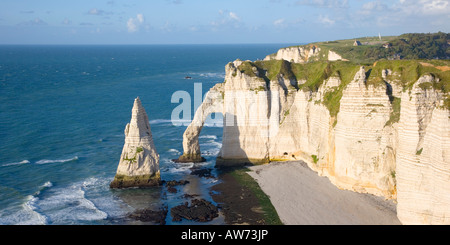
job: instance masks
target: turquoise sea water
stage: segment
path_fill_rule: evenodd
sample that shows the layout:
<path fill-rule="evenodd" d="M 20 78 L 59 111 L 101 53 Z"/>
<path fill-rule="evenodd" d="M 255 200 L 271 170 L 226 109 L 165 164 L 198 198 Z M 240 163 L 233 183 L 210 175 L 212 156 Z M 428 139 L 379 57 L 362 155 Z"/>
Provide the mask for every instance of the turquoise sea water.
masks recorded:
<path fill-rule="evenodd" d="M 144 224 L 127 218 L 127 214 L 137 209 L 150 207 L 156 209 L 164 205 L 170 208 L 185 202 L 184 193 L 197 194 L 210 201 L 209 187 L 217 183 L 217 179 L 190 175 L 192 163 L 175 163 L 171 161 L 182 153 L 182 136 L 186 126 L 173 126 L 170 120 L 172 111 L 178 104 L 171 103 L 172 93 L 182 90 L 194 95 L 194 83 L 201 83 L 204 95 L 215 83 L 222 82 L 225 74 L 224 65 L 238 58 L 253 60 L 262 59 L 287 44 L 267 44 L 262 45 L 162 45 L 140 46 L 0 46 L 0 224 Z M 178 188 L 178 193 L 168 193 L 164 187 L 145 189 L 111 190 L 108 185 L 115 175 L 124 141 L 124 127 L 130 121 L 133 102 L 139 96 L 148 114 L 155 144 L 160 157 L 161 176 L 163 180 L 190 180 L 190 184 Z M 219 124 L 211 127 L 205 127 L 200 137 L 201 150 L 207 162 L 199 164 L 203 168 L 214 168 L 215 158 L 221 147 L 222 129 Z M 168 224 L 194 224 L 190 221 L 171 222 L 170 212 L 166 220 Z M 209 223 L 222 224 L 224 218 L 220 216 Z M 189 75 L 194 79 L 184 79 Z"/>

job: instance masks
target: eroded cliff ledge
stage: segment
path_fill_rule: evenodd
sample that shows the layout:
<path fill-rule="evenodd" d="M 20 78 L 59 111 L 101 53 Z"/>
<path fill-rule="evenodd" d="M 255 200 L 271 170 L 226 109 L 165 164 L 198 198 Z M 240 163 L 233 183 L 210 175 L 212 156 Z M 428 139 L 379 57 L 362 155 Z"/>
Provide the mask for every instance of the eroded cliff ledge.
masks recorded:
<path fill-rule="evenodd" d="M 216 166 L 298 159 L 305 160 L 310 168 L 327 177 L 340 188 L 398 199 L 398 218 L 405 224 L 450 224 L 450 124 L 449 69 L 440 69 L 449 66 L 449 61 L 379 61 L 372 65 L 362 66 L 342 61 L 325 61 L 302 63 L 289 62 L 285 60 L 245 61 L 238 60 L 227 64 L 225 81 L 211 89 L 202 105 L 198 110 L 192 123 L 185 132 L 183 145 L 185 158 L 200 159 L 200 148 L 198 144 L 198 136 L 208 113 L 221 112 L 224 116 L 223 142 Z"/>

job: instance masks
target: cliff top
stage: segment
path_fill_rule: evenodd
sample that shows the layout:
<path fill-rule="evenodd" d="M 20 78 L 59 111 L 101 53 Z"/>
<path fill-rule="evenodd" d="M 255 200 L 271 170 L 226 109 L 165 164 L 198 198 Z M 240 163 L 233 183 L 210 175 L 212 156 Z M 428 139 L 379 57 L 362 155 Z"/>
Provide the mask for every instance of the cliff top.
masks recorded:
<path fill-rule="evenodd" d="M 298 85 L 294 88 L 306 91 L 317 92 L 324 81 L 331 77 L 337 77 L 341 82 L 339 86 L 325 95 L 323 103 L 329 109 L 332 116 L 337 114 L 339 110 L 339 102 L 343 89 L 352 81 L 356 73 L 360 70 L 361 65 L 353 62 L 341 61 L 322 61 L 303 63 L 296 63 L 283 60 L 266 60 L 262 61 L 244 61 L 236 68 L 242 73 L 252 77 L 257 77 L 263 80 L 267 83 L 277 80 L 279 75 L 286 79 L 298 81 Z M 432 83 L 426 84 L 422 84 L 423 89 L 433 88 L 446 94 L 443 107 L 450 110 L 450 60 L 388 60 L 384 59 L 364 66 L 366 78 L 366 86 L 386 86 L 384 81 L 387 79 L 393 82 L 405 91 L 410 90 L 420 77 L 424 75 L 430 75 L 436 78 Z M 388 74 L 382 74 L 388 72 Z"/>
<path fill-rule="evenodd" d="M 401 59 L 450 59 L 450 34 L 440 32 L 424 34 L 417 33 L 407 34 L 403 34 L 399 36 L 390 36 L 378 37 L 365 37 L 342 40 L 319 42 L 304 45 L 292 46 L 287 48 L 298 47 L 319 47 L 321 55 L 317 56 L 319 60 L 325 60 L 329 50 L 339 54 L 343 58 L 354 62 L 363 64 L 372 63 L 380 59 L 390 59 L 394 60 Z"/>

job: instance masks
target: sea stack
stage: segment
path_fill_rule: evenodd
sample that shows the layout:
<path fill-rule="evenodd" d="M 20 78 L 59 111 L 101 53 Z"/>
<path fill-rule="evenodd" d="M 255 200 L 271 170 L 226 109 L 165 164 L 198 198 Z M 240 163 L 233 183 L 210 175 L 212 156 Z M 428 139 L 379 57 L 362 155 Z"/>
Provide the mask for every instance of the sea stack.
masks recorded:
<path fill-rule="evenodd" d="M 159 155 L 155 149 L 148 117 L 139 97 L 135 99 L 132 111 L 131 121 L 125 126 L 125 141 L 118 168 L 114 179 L 109 186 L 112 188 L 117 188 L 144 187 L 157 186 L 161 184 L 159 164 Z"/>

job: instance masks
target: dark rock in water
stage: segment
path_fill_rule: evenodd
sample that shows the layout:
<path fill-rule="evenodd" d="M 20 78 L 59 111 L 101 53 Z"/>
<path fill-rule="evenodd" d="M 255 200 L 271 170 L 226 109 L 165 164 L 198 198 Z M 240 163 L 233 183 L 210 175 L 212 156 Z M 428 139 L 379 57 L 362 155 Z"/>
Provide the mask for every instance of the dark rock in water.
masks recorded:
<path fill-rule="evenodd" d="M 177 181 L 175 180 L 171 180 L 169 181 L 162 181 L 167 187 L 168 192 L 173 193 L 177 193 L 177 189 L 173 187 L 175 186 L 184 185 L 185 185 L 189 183 L 189 181 L 185 180 L 181 180 Z"/>
<path fill-rule="evenodd" d="M 191 198 L 196 197 L 201 195 L 195 194 L 189 194 L 185 193 L 182 197 L 186 199 L 187 199 Z"/>
<path fill-rule="evenodd" d="M 170 181 L 163 181 L 163 184 L 164 182 L 167 186 L 171 187 L 181 185 L 185 185 L 191 182 L 188 181 L 186 180 L 175 181 L 177 180 L 172 180 Z"/>
<path fill-rule="evenodd" d="M 206 162 L 206 159 L 199 154 L 194 154 L 192 155 L 188 154 L 184 154 L 177 159 L 172 159 L 173 162 L 178 163 L 187 163 L 191 162 L 195 163 L 202 162 Z"/>
<path fill-rule="evenodd" d="M 191 202 L 191 206 L 188 205 L 188 202 L 185 203 L 172 208 L 171 211 L 172 221 L 181 221 L 183 217 L 188 220 L 191 220 L 199 222 L 207 222 L 212 220 L 218 216 L 218 208 L 210 202 L 203 199 L 193 199 Z"/>
<path fill-rule="evenodd" d="M 167 192 L 173 193 L 177 193 L 177 189 L 171 186 L 168 186 L 167 190 L 169 191 Z"/>
<path fill-rule="evenodd" d="M 211 178 L 213 177 L 211 173 L 212 169 L 206 168 L 196 168 L 198 169 L 193 169 L 191 173 L 191 175 L 196 175 L 200 177 Z"/>
<path fill-rule="evenodd" d="M 150 209 L 143 209 L 137 210 L 127 216 L 130 218 L 144 222 L 149 222 L 158 223 L 161 225 L 165 225 L 165 221 L 168 211 L 167 205 L 166 207 L 162 207 L 159 211 L 155 211 Z"/>

